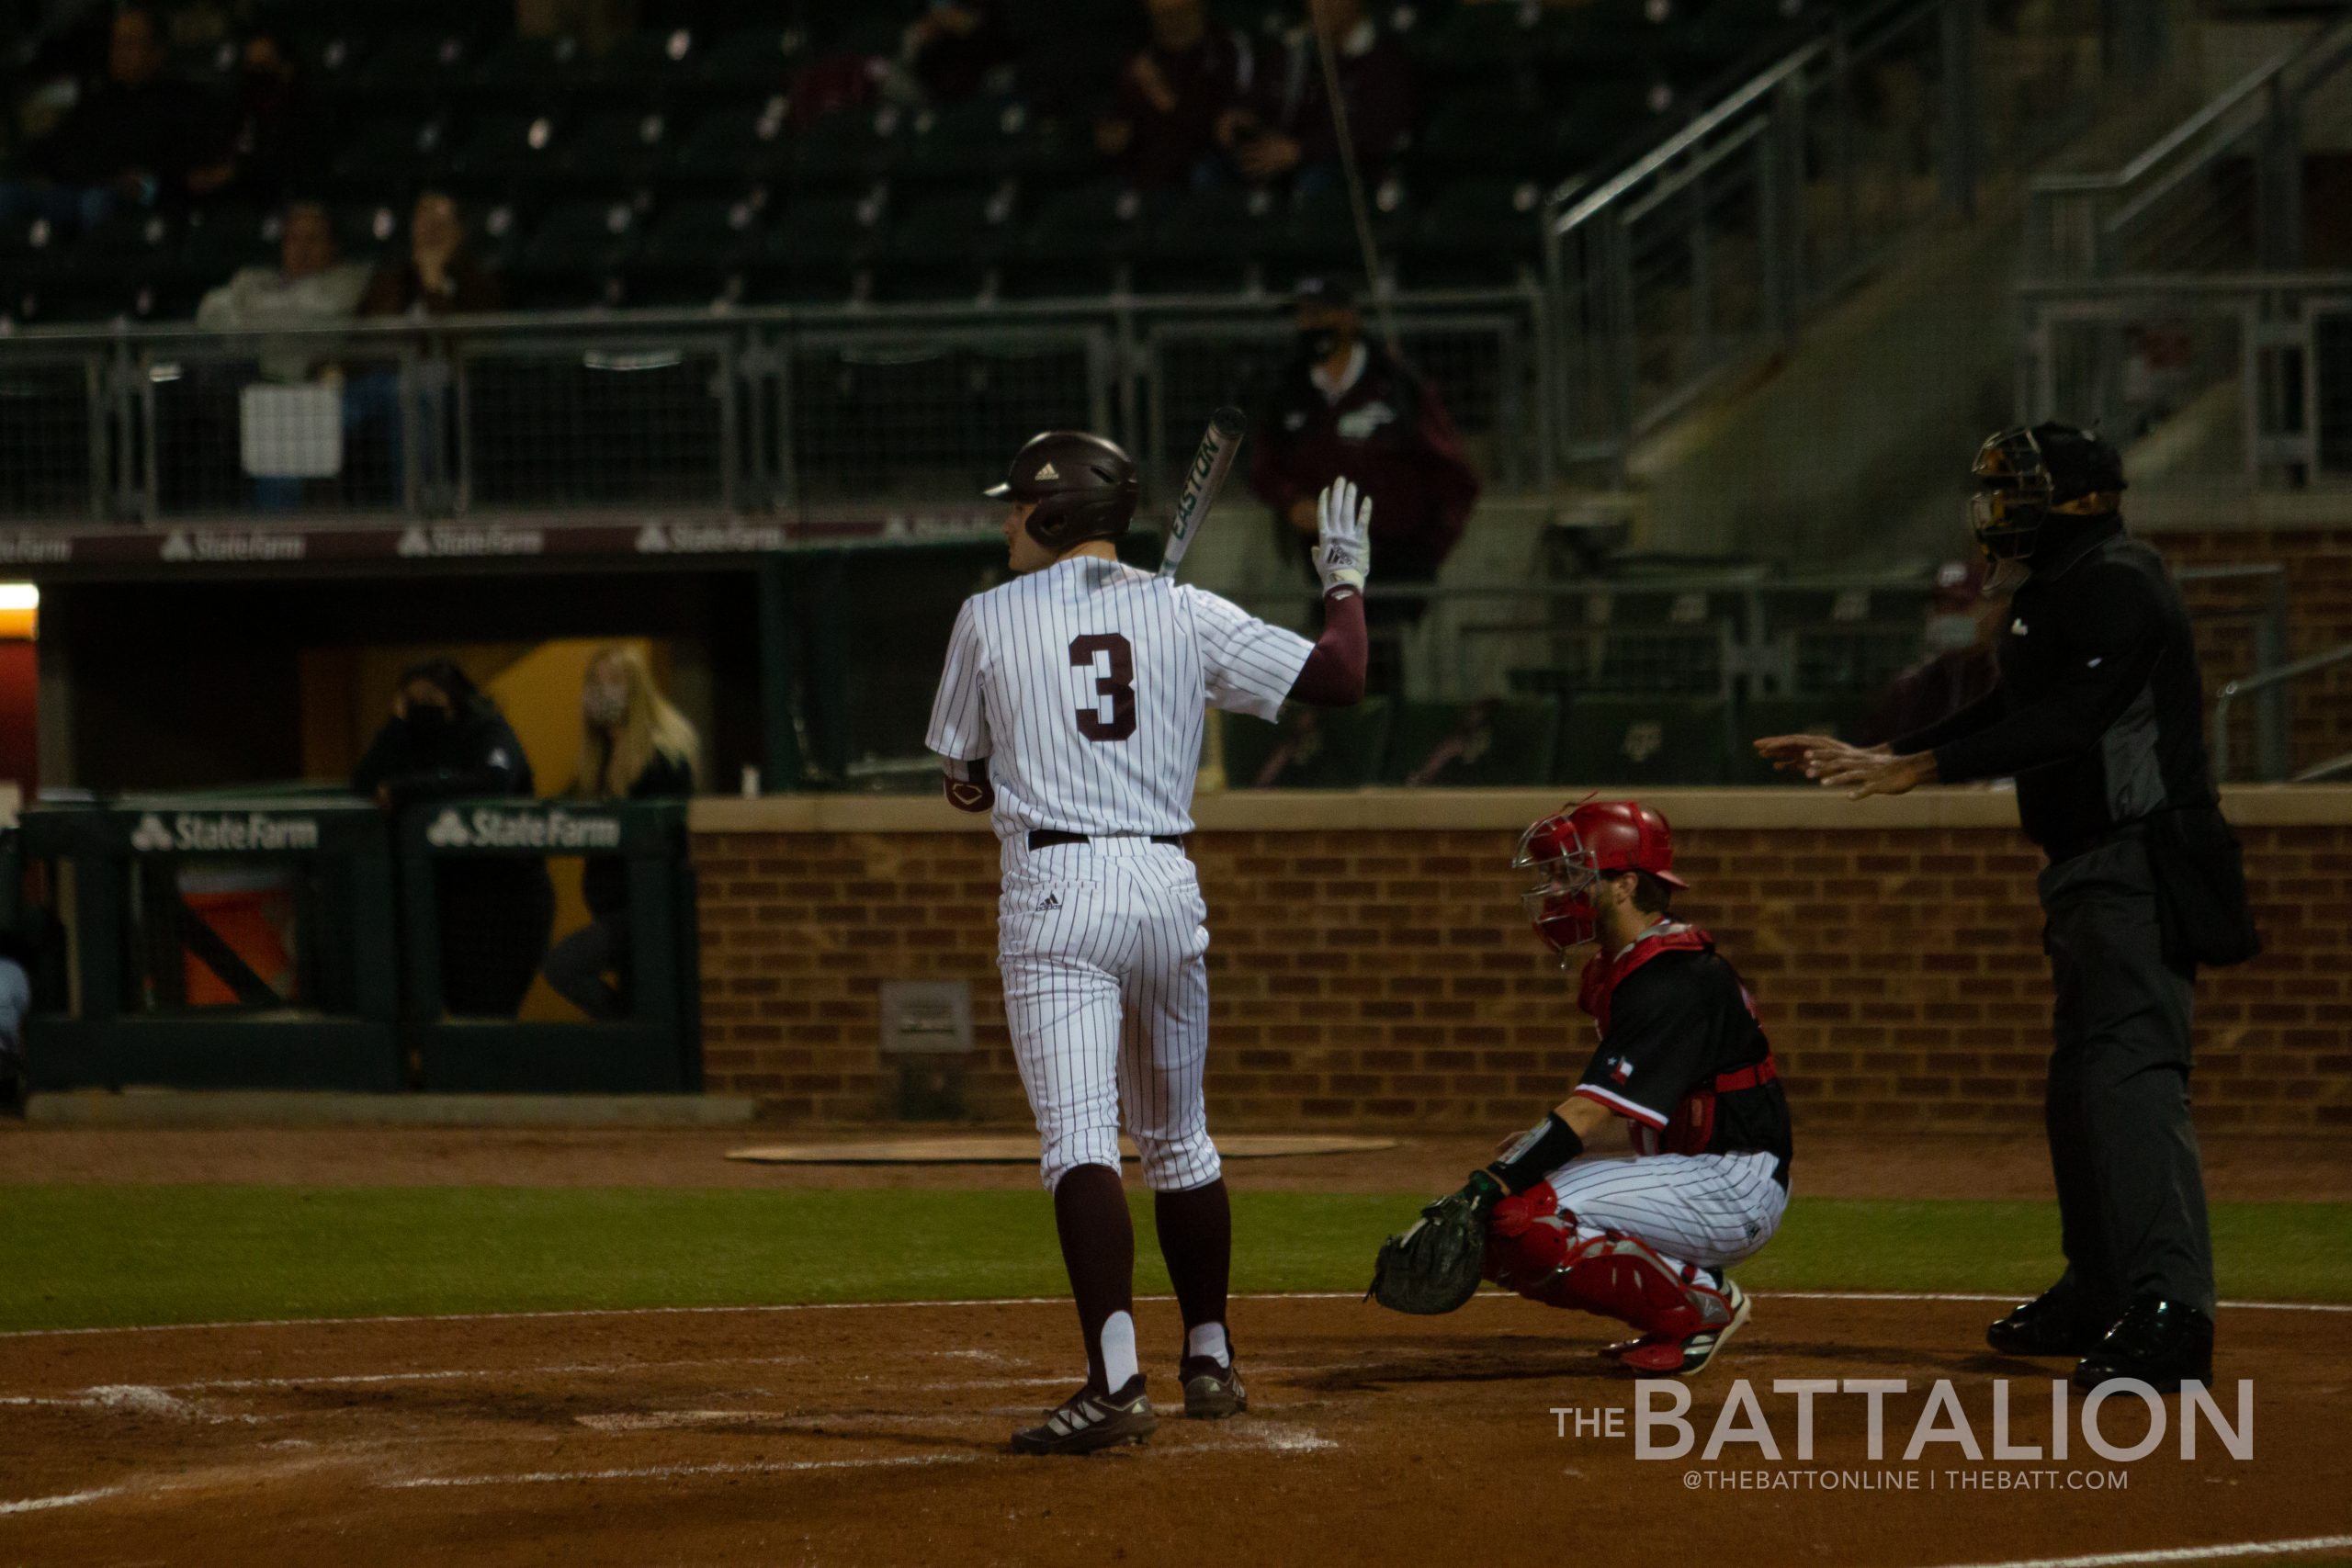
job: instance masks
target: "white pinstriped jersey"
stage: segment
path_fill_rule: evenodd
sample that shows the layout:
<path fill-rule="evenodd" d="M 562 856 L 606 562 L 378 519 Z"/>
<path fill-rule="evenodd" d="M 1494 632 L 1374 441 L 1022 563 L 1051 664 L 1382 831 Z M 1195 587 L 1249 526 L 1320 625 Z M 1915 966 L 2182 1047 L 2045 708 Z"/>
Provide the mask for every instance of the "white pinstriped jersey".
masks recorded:
<path fill-rule="evenodd" d="M 967 600 L 958 615 L 928 730 L 928 748 L 954 763 L 985 760 L 995 792 L 994 824 L 1001 840 L 1042 829 L 1099 836 L 1183 834 L 1192 829 L 1190 809 L 1208 705 L 1272 719 L 1306 662 L 1312 645 L 1294 632 L 1268 625 L 1212 593 L 1107 559 L 1080 555 L 1003 584 Z"/>

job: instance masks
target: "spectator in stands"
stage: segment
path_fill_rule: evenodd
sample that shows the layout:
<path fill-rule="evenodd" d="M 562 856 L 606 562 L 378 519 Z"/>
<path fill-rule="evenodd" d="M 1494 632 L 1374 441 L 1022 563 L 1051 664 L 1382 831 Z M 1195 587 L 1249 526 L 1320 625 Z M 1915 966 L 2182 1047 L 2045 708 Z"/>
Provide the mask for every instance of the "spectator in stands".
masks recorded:
<path fill-rule="evenodd" d="M 606 800 L 689 796 L 694 793 L 698 740 L 691 723 L 660 692 L 643 653 L 623 645 L 602 650 L 586 669 L 582 695 L 582 739 L 578 792 L 590 798 Z M 628 985 L 633 957 L 627 862 L 616 856 L 595 856 L 582 869 L 582 894 L 592 917 L 589 924 L 561 940 L 548 953 L 543 971 L 552 988 L 595 1020 L 613 1020 L 631 1015 Z"/>
<path fill-rule="evenodd" d="M 0 224 L 45 219 L 62 229 L 77 231 L 100 224 L 118 210 L 158 208 L 175 210 L 222 188 L 232 175 L 220 111 L 198 87 L 164 75 L 165 55 L 151 12 L 132 7 L 115 15 L 110 25 L 105 76 L 83 91 L 53 129 L 26 151 L 27 175 L 0 181 Z"/>
<path fill-rule="evenodd" d="M 1430 583 L 1460 537 L 1481 488 L 1441 397 L 1409 365 L 1363 337 L 1352 291 L 1345 283 L 1311 278 L 1300 286 L 1295 301 L 1296 353 L 1260 412 L 1252 441 L 1251 490 L 1271 506 L 1285 549 L 1305 564 L 1316 533 L 1315 497 L 1335 478 L 1349 477 L 1374 502 L 1371 540 L 1377 585 Z M 1374 626 L 1418 622 L 1425 601 L 1374 598 L 1366 618 Z"/>
<path fill-rule="evenodd" d="M 354 771 L 353 789 L 393 811 L 435 800 L 536 795 L 532 771 L 517 737 L 493 701 L 450 660 L 435 658 L 402 673 L 390 716 Z M 448 856 L 436 859 L 435 892 L 444 1008 L 457 1016 L 514 1016 L 535 977 L 553 925 L 553 890 L 544 860 L 524 856 Z"/>
<path fill-rule="evenodd" d="M 197 309 L 197 325 L 217 332 L 253 332 L 327 326 L 351 319 L 370 277 L 366 265 L 340 262 L 329 214 L 319 203 L 297 202 L 284 211 L 278 265 L 248 266 L 206 294 Z M 265 340 L 254 355 L 261 380 L 284 385 L 306 383 L 320 376 L 319 341 L 297 337 Z M 295 510 L 302 500 L 305 481 L 299 478 L 262 474 L 253 479 L 255 508 L 273 513 Z M 346 400 L 344 418 L 348 425 L 354 411 Z"/>
<path fill-rule="evenodd" d="M 361 315 L 433 317 L 496 310 L 504 303 L 504 289 L 496 276 L 474 258 L 468 245 L 465 228 L 455 199 L 445 192 L 429 190 L 419 196 L 411 215 L 408 254 L 385 263 L 371 281 L 360 307 Z"/>
<path fill-rule="evenodd" d="M 1255 185 L 1288 180 L 1302 197 L 1340 186 L 1343 175 L 1340 147 L 1319 56 L 1318 39 L 1329 39 L 1337 56 L 1337 70 L 1351 141 L 1361 173 L 1367 181 L 1377 179 L 1415 123 L 1418 105 L 1414 72 L 1401 47 L 1366 14 L 1362 0 L 1312 0 L 1310 26 L 1292 30 L 1279 54 L 1265 63 L 1251 104 L 1228 112 L 1219 129 L 1219 140 L 1231 150 L 1244 175 Z"/>
<path fill-rule="evenodd" d="M 1113 106 L 1096 126 L 1097 145 L 1106 156 L 1120 161 L 1132 180 L 1140 186 L 1206 188 L 1230 184 L 1236 173 L 1230 153 L 1219 140 L 1219 125 L 1246 101 L 1254 85 L 1256 61 L 1248 37 L 1211 24 L 1204 0 L 1148 0 L 1152 42 L 1123 65 L 1113 86 Z"/>
<path fill-rule="evenodd" d="M 1877 745 L 1936 726 L 1988 694 L 1998 679 L 1993 647 L 2006 617 L 2007 598 L 1986 596 L 1982 563 L 1955 560 L 1939 567 L 1925 625 L 1927 657 L 1900 674 L 1882 694 L 1857 738 L 1864 746 Z"/>
<path fill-rule="evenodd" d="M 322 204 L 299 200 L 284 209 L 278 265 L 246 266 L 204 296 L 197 310 L 197 324 L 209 330 L 229 332 L 329 325 L 352 318 L 371 278 L 365 265 L 340 261 L 330 216 Z M 262 349 L 260 358 L 264 378 L 278 381 L 300 381 L 310 378 L 313 355 L 300 344 Z"/>
<path fill-rule="evenodd" d="M 301 186 L 313 165 L 322 134 L 314 105 L 296 58 L 283 33 L 269 27 L 251 30 L 241 44 L 240 65 L 230 112 L 230 160 L 233 175 L 226 190 L 262 206 L 275 205 Z"/>
<path fill-rule="evenodd" d="M 923 15 L 907 28 L 903 39 L 903 63 L 927 101 L 933 106 L 949 106 L 969 99 L 981 89 L 990 71 L 1012 59 L 1014 49 L 1003 5 L 998 0 L 928 0 Z"/>

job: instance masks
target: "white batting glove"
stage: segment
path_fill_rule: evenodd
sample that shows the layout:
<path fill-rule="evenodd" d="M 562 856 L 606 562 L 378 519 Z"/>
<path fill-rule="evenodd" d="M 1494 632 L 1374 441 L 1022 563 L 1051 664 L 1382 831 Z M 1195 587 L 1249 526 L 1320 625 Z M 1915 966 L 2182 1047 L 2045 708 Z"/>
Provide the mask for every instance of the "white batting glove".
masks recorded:
<path fill-rule="evenodd" d="M 1318 541 L 1312 553 L 1313 562 L 1326 593 L 1344 585 L 1362 592 L 1369 571 L 1369 525 L 1374 504 L 1369 497 L 1359 498 L 1358 489 L 1351 481 L 1340 477 L 1325 489 L 1317 499 Z"/>

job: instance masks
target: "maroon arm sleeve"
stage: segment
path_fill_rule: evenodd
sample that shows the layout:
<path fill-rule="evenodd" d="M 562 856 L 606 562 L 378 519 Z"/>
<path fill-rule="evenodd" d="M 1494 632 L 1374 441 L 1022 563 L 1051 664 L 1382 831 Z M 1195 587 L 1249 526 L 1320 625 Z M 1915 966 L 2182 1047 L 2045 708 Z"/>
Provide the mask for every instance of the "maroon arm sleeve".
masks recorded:
<path fill-rule="evenodd" d="M 992 809 L 995 798 L 993 786 L 989 777 L 986 758 L 967 761 L 950 761 L 944 770 L 944 783 L 946 798 L 958 810 L 974 813 L 986 813 Z"/>
<path fill-rule="evenodd" d="M 1293 698 L 1319 706 L 1350 706 L 1361 701 L 1364 694 L 1368 645 L 1363 603 L 1361 593 L 1344 584 L 1325 596 L 1326 626 L 1290 692 Z"/>

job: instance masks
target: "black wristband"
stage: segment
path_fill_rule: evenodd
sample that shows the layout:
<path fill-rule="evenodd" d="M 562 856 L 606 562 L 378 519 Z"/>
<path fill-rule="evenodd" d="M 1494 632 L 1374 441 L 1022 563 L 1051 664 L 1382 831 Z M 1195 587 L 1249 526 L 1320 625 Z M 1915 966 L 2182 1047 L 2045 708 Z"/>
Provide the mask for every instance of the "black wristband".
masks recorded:
<path fill-rule="evenodd" d="M 1584 1146 L 1581 1137 L 1555 1111 L 1521 1138 L 1510 1149 L 1487 1168 L 1514 1197 L 1538 1184 L 1552 1171 L 1577 1157 Z"/>

